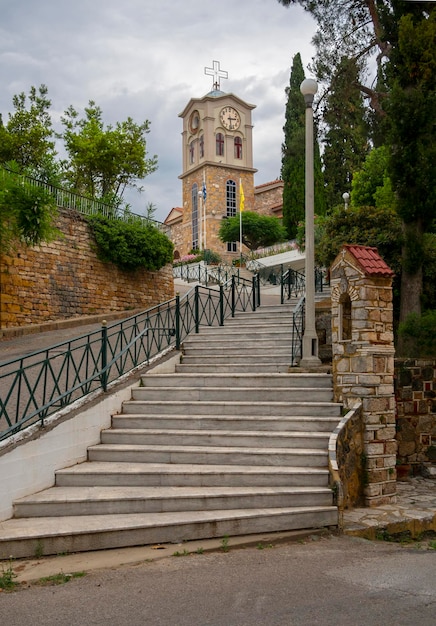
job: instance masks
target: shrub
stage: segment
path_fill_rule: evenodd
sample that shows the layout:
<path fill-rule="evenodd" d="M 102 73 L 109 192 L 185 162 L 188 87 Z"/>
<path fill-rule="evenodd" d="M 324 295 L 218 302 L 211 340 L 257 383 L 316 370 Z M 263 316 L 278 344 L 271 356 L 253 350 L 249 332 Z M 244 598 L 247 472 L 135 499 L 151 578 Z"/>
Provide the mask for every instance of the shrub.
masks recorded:
<path fill-rule="evenodd" d="M 155 271 L 160 269 L 168 263 L 172 262 L 173 256 L 173 243 L 154 224 L 150 223 L 145 224 L 139 219 L 127 222 L 98 215 L 89 218 L 89 223 L 97 245 L 97 254 L 102 261 L 114 263 L 123 270 L 134 270 L 140 268 Z"/>
<path fill-rule="evenodd" d="M 400 323 L 398 333 L 401 339 L 403 356 L 410 357 L 419 357 L 436 358 L 436 311 L 432 310 L 424 313 L 420 316 L 415 313 L 410 314 L 404 322 Z"/>

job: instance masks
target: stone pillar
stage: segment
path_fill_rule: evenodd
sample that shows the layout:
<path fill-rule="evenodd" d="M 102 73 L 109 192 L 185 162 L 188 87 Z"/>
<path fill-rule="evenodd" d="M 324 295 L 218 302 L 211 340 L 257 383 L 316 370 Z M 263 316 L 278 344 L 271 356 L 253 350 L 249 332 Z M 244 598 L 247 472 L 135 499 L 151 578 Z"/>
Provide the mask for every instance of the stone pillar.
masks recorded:
<path fill-rule="evenodd" d="M 332 334 L 332 364 L 335 394 L 335 400 L 343 403 L 345 408 L 351 407 L 357 398 L 362 401 L 364 426 L 364 450 L 366 467 L 364 493 L 366 506 L 375 506 L 396 501 L 396 466 L 394 363 L 392 286 L 393 273 L 378 254 L 376 249 L 363 246 L 345 246 L 331 266 Z"/>

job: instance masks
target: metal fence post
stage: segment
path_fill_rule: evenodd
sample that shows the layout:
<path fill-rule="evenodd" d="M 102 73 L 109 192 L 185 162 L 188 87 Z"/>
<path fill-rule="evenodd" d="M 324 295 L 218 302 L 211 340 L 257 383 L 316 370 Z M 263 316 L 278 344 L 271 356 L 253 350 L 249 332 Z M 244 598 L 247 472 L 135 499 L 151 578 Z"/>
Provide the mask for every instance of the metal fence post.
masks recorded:
<path fill-rule="evenodd" d="M 199 285 L 195 286 L 194 299 L 194 306 L 195 326 L 195 332 L 199 334 Z"/>
<path fill-rule="evenodd" d="M 178 291 L 176 294 L 176 300 L 175 321 L 176 343 L 176 350 L 180 350 L 181 341 L 180 338 L 180 295 Z M 148 334 L 147 332 L 147 336 L 148 338 Z"/>
<path fill-rule="evenodd" d="M 101 332 L 102 343 L 101 352 L 101 361 L 102 365 L 101 382 L 103 391 L 107 392 L 107 383 L 108 373 L 106 369 L 107 363 L 107 321 L 103 319 L 102 323 Z"/>
<path fill-rule="evenodd" d="M 235 317 L 236 299 L 236 293 L 235 295 L 236 288 L 235 275 L 232 275 L 232 279 L 231 283 L 232 287 L 230 288 L 232 289 L 231 294 L 231 313 L 232 317 Z"/>
<path fill-rule="evenodd" d="M 222 285 L 220 285 L 220 326 L 223 326 L 224 324 L 224 289 Z"/>
<path fill-rule="evenodd" d="M 255 311 L 256 309 L 256 280 L 255 275 L 253 275 L 252 282 L 252 310 Z"/>

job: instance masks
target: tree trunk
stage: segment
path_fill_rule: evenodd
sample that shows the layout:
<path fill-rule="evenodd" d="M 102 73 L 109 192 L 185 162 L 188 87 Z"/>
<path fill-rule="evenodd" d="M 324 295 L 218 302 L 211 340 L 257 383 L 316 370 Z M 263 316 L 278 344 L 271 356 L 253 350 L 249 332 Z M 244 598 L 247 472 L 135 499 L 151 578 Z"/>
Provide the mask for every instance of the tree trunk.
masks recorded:
<path fill-rule="evenodd" d="M 422 269 L 423 259 L 423 229 L 422 220 L 416 219 L 415 221 L 403 223 L 404 241 L 402 252 L 402 269 L 401 284 L 400 311 L 399 322 L 404 321 L 411 312 L 421 316 L 421 299 L 423 287 L 423 273 Z"/>

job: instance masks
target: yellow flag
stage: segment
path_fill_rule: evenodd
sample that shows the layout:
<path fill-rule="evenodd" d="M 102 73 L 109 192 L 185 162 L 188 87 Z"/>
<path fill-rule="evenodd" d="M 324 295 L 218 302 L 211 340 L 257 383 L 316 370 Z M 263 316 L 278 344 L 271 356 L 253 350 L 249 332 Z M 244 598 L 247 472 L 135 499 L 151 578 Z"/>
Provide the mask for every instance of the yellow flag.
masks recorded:
<path fill-rule="evenodd" d="M 245 198 L 243 189 L 242 182 L 240 182 L 240 212 L 243 212 L 245 204 Z"/>

